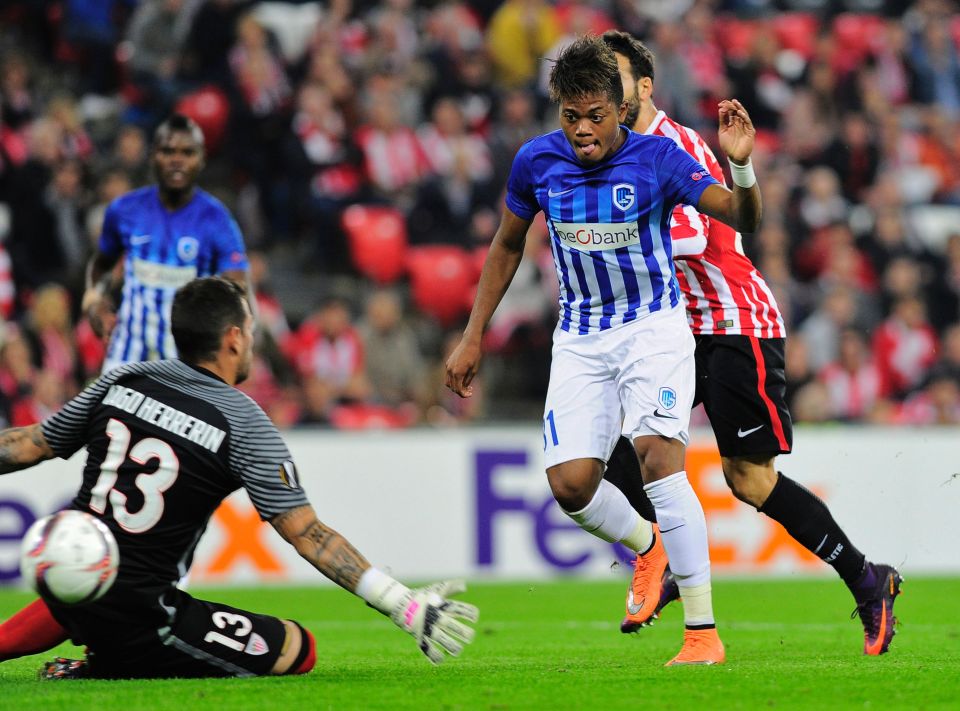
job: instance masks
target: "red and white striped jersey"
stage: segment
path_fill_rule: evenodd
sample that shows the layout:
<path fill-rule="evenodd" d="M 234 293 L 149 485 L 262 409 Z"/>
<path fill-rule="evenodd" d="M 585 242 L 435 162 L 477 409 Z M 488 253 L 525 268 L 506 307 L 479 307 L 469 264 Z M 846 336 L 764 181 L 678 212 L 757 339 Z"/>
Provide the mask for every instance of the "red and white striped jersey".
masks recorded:
<path fill-rule="evenodd" d="M 729 226 L 698 212 L 692 205 L 677 205 L 674 210 L 671 228 L 676 273 L 685 299 L 690 327 L 695 335 L 721 334 L 754 336 L 760 338 L 785 338 L 785 325 L 774 296 L 762 276 L 743 251 L 741 235 Z M 716 180 L 724 184 L 723 171 L 711 149 L 695 131 L 674 121 L 660 110 L 645 133 L 668 137 L 705 167 Z"/>

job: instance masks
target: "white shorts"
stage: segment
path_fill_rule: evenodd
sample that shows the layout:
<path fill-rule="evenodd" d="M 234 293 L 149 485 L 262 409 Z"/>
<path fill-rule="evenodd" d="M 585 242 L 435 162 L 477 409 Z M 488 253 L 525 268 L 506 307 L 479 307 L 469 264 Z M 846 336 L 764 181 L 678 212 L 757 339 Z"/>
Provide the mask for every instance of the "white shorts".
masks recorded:
<path fill-rule="evenodd" d="M 688 429 L 695 388 L 694 341 L 682 307 L 665 311 L 655 312 L 639 320 L 614 329 L 581 335 L 555 330 L 550 379 L 544 412 L 544 461 L 547 468 L 574 459 L 595 458 L 606 462 L 621 432 L 631 439 L 646 435 L 659 435 L 688 443 Z"/>

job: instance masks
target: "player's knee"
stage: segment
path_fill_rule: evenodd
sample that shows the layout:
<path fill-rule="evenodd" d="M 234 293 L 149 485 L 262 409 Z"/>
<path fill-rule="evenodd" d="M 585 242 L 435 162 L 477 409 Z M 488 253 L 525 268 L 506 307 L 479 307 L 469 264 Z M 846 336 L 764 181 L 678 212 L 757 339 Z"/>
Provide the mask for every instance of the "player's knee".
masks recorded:
<path fill-rule="evenodd" d="M 313 636 L 308 630 L 296 623 L 295 623 L 301 635 L 301 640 L 300 651 L 290 668 L 285 674 L 296 675 L 305 674 L 311 671 L 314 667 L 316 663 L 316 649 L 315 640 Z"/>
<path fill-rule="evenodd" d="M 596 485 L 591 486 L 590 479 L 580 477 L 548 472 L 548 480 L 555 499 L 561 508 L 568 512 L 580 511 L 590 503 L 596 491 Z"/>

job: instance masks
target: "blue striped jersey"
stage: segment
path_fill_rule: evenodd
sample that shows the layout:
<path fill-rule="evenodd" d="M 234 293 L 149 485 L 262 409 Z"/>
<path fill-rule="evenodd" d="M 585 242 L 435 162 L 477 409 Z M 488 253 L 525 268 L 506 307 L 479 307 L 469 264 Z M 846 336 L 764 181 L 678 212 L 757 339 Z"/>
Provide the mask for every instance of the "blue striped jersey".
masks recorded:
<path fill-rule="evenodd" d="M 170 212 L 161 204 L 157 186 L 147 186 L 119 197 L 108 206 L 99 242 L 99 250 L 106 255 L 117 257 L 125 253 L 123 289 L 117 324 L 112 335 L 104 365 L 103 373 L 125 363 L 176 357 L 176 351 L 169 325 L 174 292 L 181 286 L 194 278 L 247 268 L 247 258 L 239 227 L 226 208 L 215 197 L 197 188 L 191 201 L 180 209 Z"/>
<path fill-rule="evenodd" d="M 675 204 L 697 204 L 706 187 L 717 182 L 708 171 L 668 138 L 627 132 L 627 139 L 617 151 L 595 165 L 582 164 L 560 129 L 528 141 L 516 154 L 507 186 L 506 205 L 516 216 L 529 220 L 542 210 L 546 217 L 560 289 L 560 328 L 565 331 L 585 334 L 622 325 L 664 308 L 676 308 L 682 301 L 673 268 L 670 221 Z"/>

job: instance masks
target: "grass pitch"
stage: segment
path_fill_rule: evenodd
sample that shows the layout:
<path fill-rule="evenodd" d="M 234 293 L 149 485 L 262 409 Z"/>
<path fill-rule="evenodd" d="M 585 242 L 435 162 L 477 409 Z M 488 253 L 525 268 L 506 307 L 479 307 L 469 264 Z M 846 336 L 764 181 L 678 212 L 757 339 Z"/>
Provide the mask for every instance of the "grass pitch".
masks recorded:
<path fill-rule="evenodd" d="M 85 709 L 132 711 L 139 709 L 428 709 L 692 709 L 755 708 L 957 709 L 960 705 L 960 579 L 908 579 L 894 611 L 902 621 L 889 654 L 876 658 L 863 657 L 860 621 L 848 619 L 854 603 L 837 578 L 770 581 L 714 581 L 715 608 L 729 660 L 723 667 L 667 668 L 661 666 L 678 651 L 682 634 L 682 611 L 674 602 L 655 626 L 632 636 L 618 632 L 626 582 L 566 581 L 524 584 L 474 584 L 465 598 L 482 608 L 477 639 L 461 657 L 434 669 L 420 654 L 409 637 L 347 593 L 331 588 L 281 588 L 194 590 L 194 594 L 252 610 L 296 618 L 317 635 L 318 667 L 306 677 L 206 680 L 41 682 L 34 675 L 43 660 L 56 654 L 75 656 L 82 651 L 68 644 L 50 653 L 0 664 L 0 709 Z M 0 617 L 6 617 L 32 598 L 23 593 L 0 590 Z"/>

